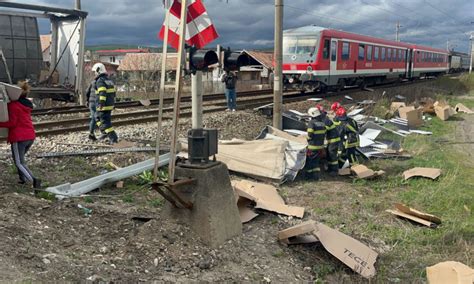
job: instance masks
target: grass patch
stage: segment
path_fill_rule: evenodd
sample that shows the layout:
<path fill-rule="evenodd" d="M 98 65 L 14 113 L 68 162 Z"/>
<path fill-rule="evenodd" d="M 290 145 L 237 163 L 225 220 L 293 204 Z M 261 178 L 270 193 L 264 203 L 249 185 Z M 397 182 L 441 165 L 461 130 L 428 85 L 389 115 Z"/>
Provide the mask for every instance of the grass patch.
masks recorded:
<path fill-rule="evenodd" d="M 426 268 L 439 262 L 451 260 L 461 262 L 469 266 L 474 266 L 474 195 L 473 191 L 474 179 L 474 163 L 466 154 L 470 149 L 455 147 L 445 142 L 454 140 L 456 129 L 462 119 L 472 119 L 472 117 L 457 115 L 447 121 L 442 121 L 435 117 L 425 123 L 422 129 L 433 132 L 433 136 L 413 135 L 407 136 L 403 142 L 403 148 L 414 157 L 408 160 L 373 160 L 366 163 L 370 168 L 386 170 L 386 175 L 375 180 L 356 180 L 344 183 L 324 182 L 316 183 L 302 182 L 302 192 L 310 193 L 309 205 L 315 219 L 358 239 L 376 249 L 380 254 L 376 264 L 377 275 L 373 281 L 377 283 L 393 282 L 406 283 L 426 282 Z M 439 216 L 443 223 L 436 229 L 427 228 L 396 217 L 384 211 L 393 207 L 394 202 L 401 202 L 419 210 Z M 347 275 L 346 272 L 319 265 L 313 272 L 317 281 L 329 281 L 333 279 L 352 279 L 344 282 L 360 282 L 358 275 Z M 442 175 L 435 181 L 422 178 L 415 178 L 405 181 L 402 176 L 402 172 L 413 167 L 433 167 L 442 169 Z M 457 96 L 443 95 L 438 98 L 446 100 L 453 106 L 460 102 L 469 107 L 474 107 L 474 94 L 469 90 Z M 474 76 L 453 80 L 458 89 L 461 81 L 465 89 L 474 88 Z M 382 114 L 387 106 L 388 102 L 379 102 L 374 109 L 374 114 Z"/>

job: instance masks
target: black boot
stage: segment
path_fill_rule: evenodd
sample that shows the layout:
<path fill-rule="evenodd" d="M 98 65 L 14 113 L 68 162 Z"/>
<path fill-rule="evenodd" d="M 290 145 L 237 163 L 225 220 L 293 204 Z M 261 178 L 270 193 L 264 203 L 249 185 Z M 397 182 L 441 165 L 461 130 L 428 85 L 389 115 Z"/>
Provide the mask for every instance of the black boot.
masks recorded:
<path fill-rule="evenodd" d="M 90 139 L 88 140 L 94 141 L 98 140 L 97 139 L 93 133 L 90 133 L 88 137 Z"/>
<path fill-rule="evenodd" d="M 36 178 L 34 178 L 33 181 L 33 188 L 36 189 L 40 189 L 41 187 L 41 180 Z"/>
<path fill-rule="evenodd" d="M 113 131 L 108 134 L 110 144 L 114 144 L 118 142 L 118 137 L 115 131 Z"/>

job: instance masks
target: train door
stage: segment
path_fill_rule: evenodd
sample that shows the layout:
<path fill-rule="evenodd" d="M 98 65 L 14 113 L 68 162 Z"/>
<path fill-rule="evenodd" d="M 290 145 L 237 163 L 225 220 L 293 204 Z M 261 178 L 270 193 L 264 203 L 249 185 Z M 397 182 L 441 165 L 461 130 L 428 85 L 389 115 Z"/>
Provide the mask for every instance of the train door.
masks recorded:
<path fill-rule="evenodd" d="M 409 49 L 408 51 L 407 49 L 406 67 L 407 72 L 406 73 L 407 75 L 405 76 L 409 79 L 413 77 L 413 57 L 413 49 Z"/>
<path fill-rule="evenodd" d="M 332 85 L 337 84 L 337 60 L 338 40 L 336 39 L 331 39 L 330 56 L 329 78 L 329 84 Z"/>

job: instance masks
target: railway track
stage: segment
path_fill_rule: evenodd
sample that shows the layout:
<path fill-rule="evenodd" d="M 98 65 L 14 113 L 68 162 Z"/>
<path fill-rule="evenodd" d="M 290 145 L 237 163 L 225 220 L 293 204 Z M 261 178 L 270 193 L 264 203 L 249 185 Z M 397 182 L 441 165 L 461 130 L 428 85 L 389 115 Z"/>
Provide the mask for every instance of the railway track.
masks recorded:
<path fill-rule="evenodd" d="M 88 129 L 89 118 L 86 117 L 72 119 L 49 121 L 44 121 L 35 123 L 36 132 L 38 136 L 44 136 L 61 134 L 86 130 Z M 137 124 L 157 121 L 158 109 L 152 109 L 121 113 L 113 114 L 113 122 L 114 126 L 120 126 Z M 268 95 L 268 89 L 264 91 L 240 94 L 238 94 L 239 100 L 238 105 L 238 109 L 250 109 L 267 104 L 273 103 L 273 95 Z M 226 109 L 226 101 L 222 98 L 222 94 L 216 94 L 207 96 L 208 98 L 203 105 L 203 113 L 210 113 L 222 111 Z M 299 92 L 284 93 L 283 103 L 290 103 L 304 100 L 316 97 L 322 94 L 314 93 L 308 93 L 302 94 Z M 350 88 L 340 92 L 328 93 L 321 97 L 325 97 L 344 96 L 361 90 L 358 88 Z M 374 89 L 398 87 L 402 85 L 414 84 L 428 82 L 423 80 L 423 81 L 373 86 L 370 88 Z M 172 120 L 171 114 L 173 110 L 172 106 L 167 106 L 163 108 L 163 120 Z M 181 106 L 181 117 L 191 117 L 191 105 Z M 216 101 L 217 95 L 221 98 Z"/>
<path fill-rule="evenodd" d="M 38 109 L 34 109 L 32 113 L 34 116 L 41 115 L 71 114 L 78 113 L 88 113 L 89 109 L 84 106 L 63 106 L 65 107 L 44 108 Z M 249 97 L 270 94 L 274 91 L 270 89 L 266 89 L 264 90 L 246 91 L 237 93 L 239 97 Z M 121 101 L 115 103 L 115 108 L 123 108 L 138 107 L 143 106 L 140 101 Z M 219 100 L 224 98 L 224 93 L 216 93 L 214 94 L 203 95 L 203 101 L 208 101 Z M 164 98 L 164 105 L 171 105 L 173 102 L 173 98 Z M 185 96 L 181 98 L 181 102 L 191 102 L 191 96 Z M 151 99 L 150 101 L 151 105 L 159 105 L 159 99 Z"/>

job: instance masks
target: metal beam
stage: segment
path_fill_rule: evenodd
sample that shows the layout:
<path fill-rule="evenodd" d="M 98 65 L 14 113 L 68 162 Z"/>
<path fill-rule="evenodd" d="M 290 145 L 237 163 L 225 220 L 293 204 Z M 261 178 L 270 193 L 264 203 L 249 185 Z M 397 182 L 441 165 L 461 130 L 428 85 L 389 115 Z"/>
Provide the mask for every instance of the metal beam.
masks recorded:
<path fill-rule="evenodd" d="M 50 16 L 48 14 L 44 13 L 39 13 L 21 12 L 16 11 L 10 10 L 12 11 L 0 11 L 0 15 L 15 16 L 27 17 L 40 18 L 50 18 Z"/>
<path fill-rule="evenodd" d="M 79 196 L 96 189 L 108 183 L 116 182 L 133 176 L 141 173 L 145 171 L 153 169 L 154 165 L 155 159 L 151 159 L 126 167 L 95 177 L 72 184 L 68 183 L 52 187 L 46 188 L 46 191 L 56 195 L 57 199 L 63 199 L 69 197 Z M 160 156 L 159 165 L 161 167 L 168 164 L 171 156 L 169 153 Z"/>
<path fill-rule="evenodd" d="M 39 5 L 26 4 L 11 2 L 0 2 L 0 7 L 19 9 L 30 10 L 48 12 L 55 13 L 59 13 L 77 16 L 77 17 L 86 18 L 88 14 L 87 12 L 78 10 L 60 8 L 56 7 L 43 6 Z"/>

